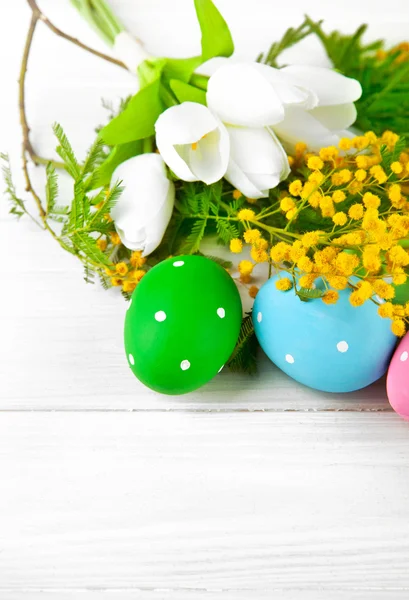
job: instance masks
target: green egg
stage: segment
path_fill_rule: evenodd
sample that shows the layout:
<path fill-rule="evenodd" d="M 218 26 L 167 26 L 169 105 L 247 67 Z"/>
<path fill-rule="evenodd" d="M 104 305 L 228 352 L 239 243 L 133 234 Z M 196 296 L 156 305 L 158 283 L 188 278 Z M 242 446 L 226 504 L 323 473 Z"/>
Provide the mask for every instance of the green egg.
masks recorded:
<path fill-rule="evenodd" d="M 241 300 L 234 281 L 222 267 L 210 259 L 198 256 L 180 256 L 165 260 L 150 270 L 139 283 L 132 296 L 125 319 L 125 350 L 129 365 L 136 377 L 149 388 L 165 394 L 183 394 L 197 389 L 212 379 L 222 368 L 232 354 L 239 335 L 242 317 Z"/>

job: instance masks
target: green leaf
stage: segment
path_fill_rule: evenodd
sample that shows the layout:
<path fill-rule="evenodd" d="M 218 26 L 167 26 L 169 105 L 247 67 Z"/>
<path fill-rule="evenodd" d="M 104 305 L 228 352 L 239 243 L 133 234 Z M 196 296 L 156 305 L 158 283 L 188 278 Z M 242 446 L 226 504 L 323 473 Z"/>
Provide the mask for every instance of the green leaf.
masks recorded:
<path fill-rule="evenodd" d="M 106 226 L 106 220 L 104 219 L 105 215 L 109 214 L 112 209 L 115 205 L 119 198 L 123 190 L 119 182 L 111 188 L 105 198 L 102 205 L 95 213 L 91 218 L 88 224 L 88 228 L 92 228 L 98 231 L 104 230 Z"/>
<path fill-rule="evenodd" d="M 84 185 L 82 181 L 77 181 L 74 186 L 74 198 L 71 205 L 71 209 L 69 215 L 69 219 L 67 225 L 66 232 L 70 233 L 84 226 L 85 215 L 84 206 L 86 202 L 90 203 L 86 196 L 85 189 Z"/>
<path fill-rule="evenodd" d="M 197 220 L 194 224 L 189 235 L 184 242 L 179 250 L 179 254 L 193 254 L 197 252 L 200 248 L 200 244 L 204 236 L 207 223 L 207 219 Z"/>
<path fill-rule="evenodd" d="M 176 79 L 172 79 L 170 82 L 170 86 L 173 92 L 180 103 L 187 101 L 198 103 L 206 105 L 206 92 L 194 86 L 188 84 Z"/>
<path fill-rule="evenodd" d="M 405 282 L 405 283 L 400 285 L 394 286 L 395 290 L 395 296 L 392 300 L 393 305 L 394 304 L 398 304 L 405 305 L 409 300 L 409 282 Z"/>
<path fill-rule="evenodd" d="M 167 63 L 167 58 L 157 58 L 155 59 L 148 59 L 144 61 L 139 65 L 138 70 L 138 75 L 141 87 L 142 88 L 160 79 L 163 71 Z"/>
<path fill-rule="evenodd" d="M 6 185 L 4 192 L 7 196 L 12 206 L 9 212 L 15 216 L 19 219 L 24 213 L 28 214 L 25 204 L 23 200 L 17 197 L 15 187 L 12 176 L 9 155 L 0 153 L 0 158 L 2 162 L 2 172 L 4 181 Z"/>
<path fill-rule="evenodd" d="M 102 264 L 108 266 L 111 264 L 107 256 L 98 248 L 96 244 L 96 240 L 88 234 L 84 233 L 76 233 L 70 238 L 79 251 L 83 253 L 90 261 L 96 264 Z"/>
<path fill-rule="evenodd" d="M 163 71 L 164 77 L 169 80 L 172 79 L 177 79 L 186 83 L 188 83 L 191 77 L 193 72 L 204 62 L 201 56 L 191 57 L 192 58 L 178 59 L 172 58 L 167 60 L 166 64 Z"/>
<path fill-rule="evenodd" d="M 212 1 L 213 0 L 195 0 L 195 7 L 201 30 L 202 36 L 201 42 L 202 50 L 202 61 L 204 62 L 214 57 L 220 56 L 229 57 L 234 51 L 234 45 L 231 34 L 226 22 Z"/>
<path fill-rule="evenodd" d="M 54 211 L 58 194 L 58 186 L 57 175 L 55 169 L 51 163 L 48 163 L 46 169 L 46 213 L 51 215 Z"/>
<path fill-rule="evenodd" d="M 198 255 L 205 257 L 226 269 L 228 269 L 232 268 L 233 264 L 232 262 L 224 259 L 223 258 L 212 255 L 204 254 L 200 252 L 197 252 Z"/>
<path fill-rule="evenodd" d="M 312 289 L 304 288 L 300 288 L 297 293 L 297 294 L 301 299 L 306 301 L 309 300 L 314 299 L 318 299 L 323 297 L 325 293 L 325 289 L 316 288 Z"/>
<path fill-rule="evenodd" d="M 305 20 L 297 29 L 290 28 L 286 31 L 281 40 L 273 43 L 266 55 L 261 54 L 257 60 L 264 63 L 277 68 L 278 67 L 277 60 L 283 51 L 291 47 L 310 35 L 312 33 L 310 24 L 308 21 L 308 16 Z M 320 21 L 317 23 L 318 27 L 321 23 Z"/>
<path fill-rule="evenodd" d="M 55 149 L 59 155 L 64 161 L 66 170 L 71 176 L 74 180 L 78 180 L 81 175 L 81 171 L 80 167 L 69 142 L 61 126 L 57 122 L 53 126 L 54 133 L 58 140 L 60 145 Z"/>
<path fill-rule="evenodd" d="M 232 355 L 227 363 L 228 368 L 234 372 L 245 372 L 249 374 L 253 374 L 257 371 L 256 356 L 258 344 L 255 334 L 251 314 L 247 314 L 243 319 L 238 341 Z"/>
<path fill-rule="evenodd" d="M 174 210 L 169 224 L 166 230 L 161 243 L 157 250 L 155 252 L 155 259 L 163 260 L 169 256 L 175 254 L 175 250 L 180 246 L 183 236 L 182 226 L 184 222 L 184 217 L 180 215 Z"/>
<path fill-rule="evenodd" d="M 157 119 L 164 109 L 164 106 L 160 97 L 160 81 L 157 80 L 140 90 L 129 102 L 125 110 L 116 117 L 106 126 L 101 130 L 100 135 L 107 145 L 117 145 L 126 143 L 152 136 L 155 131 L 154 126 Z"/>
<path fill-rule="evenodd" d="M 109 186 L 113 173 L 118 166 L 127 160 L 142 153 L 142 147 L 143 145 L 141 140 L 130 142 L 116 146 L 113 149 L 106 160 L 102 163 L 97 172 L 94 183 L 94 187 Z"/>
<path fill-rule="evenodd" d="M 87 154 L 86 158 L 82 167 L 82 176 L 88 175 L 94 171 L 98 165 L 98 164 L 102 162 L 104 154 L 104 145 L 103 141 L 98 137 L 94 142 Z"/>
<path fill-rule="evenodd" d="M 401 153 L 405 151 L 407 147 L 407 143 L 405 137 L 400 137 L 391 152 L 386 145 L 381 146 L 380 150 L 382 159 L 381 165 L 384 169 L 389 170 L 392 163 L 399 160 Z M 396 177 L 391 177 L 390 181 L 395 181 L 399 179 L 395 176 Z"/>
<path fill-rule="evenodd" d="M 216 222 L 216 226 L 217 232 L 221 241 L 226 245 L 228 245 L 232 239 L 239 237 L 239 232 L 236 226 L 226 220 L 218 219 Z"/>

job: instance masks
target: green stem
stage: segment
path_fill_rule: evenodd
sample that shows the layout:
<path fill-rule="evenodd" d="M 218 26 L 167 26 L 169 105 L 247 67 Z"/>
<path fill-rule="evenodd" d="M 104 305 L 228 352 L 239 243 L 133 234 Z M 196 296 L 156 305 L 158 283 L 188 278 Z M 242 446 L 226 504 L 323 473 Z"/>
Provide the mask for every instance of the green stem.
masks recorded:
<path fill-rule="evenodd" d="M 149 137 L 144 139 L 143 140 L 143 153 L 152 153 L 154 149 L 154 139 L 153 137 Z"/>
<path fill-rule="evenodd" d="M 193 74 L 190 79 L 190 84 L 195 86 L 202 90 L 207 91 L 207 89 L 209 78 L 210 77 L 194 73 Z"/>
<path fill-rule="evenodd" d="M 166 107 L 170 107 L 178 105 L 179 103 L 175 96 L 174 95 L 169 89 L 164 86 L 166 85 L 161 85 L 160 88 L 160 96 L 163 102 L 166 106 Z"/>
<path fill-rule="evenodd" d="M 71 0 L 71 2 L 81 15 L 96 31 L 104 41 L 106 43 L 111 46 L 114 44 L 116 36 L 125 29 L 121 22 L 116 17 L 111 9 L 105 1 L 106 0 Z"/>
<path fill-rule="evenodd" d="M 274 235 L 278 237 L 288 237 L 298 239 L 302 237 L 301 235 L 286 231 L 282 228 L 278 228 L 266 225 L 262 223 L 256 219 L 252 220 L 247 221 L 253 224 L 270 233 L 270 235 Z M 241 222 L 237 217 L 208 215 L 196 214 L 183 212 L 183 208 L 175 204 L 176 207 L 184 218 L 189 219 L 208 219 Z"/>

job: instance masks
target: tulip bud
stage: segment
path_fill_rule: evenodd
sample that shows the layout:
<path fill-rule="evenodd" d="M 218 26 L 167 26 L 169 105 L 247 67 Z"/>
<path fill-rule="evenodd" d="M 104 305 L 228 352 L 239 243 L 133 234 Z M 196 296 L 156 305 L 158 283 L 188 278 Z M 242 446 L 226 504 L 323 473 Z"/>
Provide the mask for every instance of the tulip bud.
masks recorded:
<path fill-rule="evenodd" d="M 164 162 L 158 154 L 150 153 L 140 155 L 132 158 L 119 165 L 112 176 L 112 183 L 121 180 L 124 189 L 117 203 L 111 211 L 115 226 L 123 244 L 131 250 L 142 250 L 145 257 L 156 249 L 160 243 L 171 218 L 174 204 L 175 192 L 174 184 L 168 179 Z"/>

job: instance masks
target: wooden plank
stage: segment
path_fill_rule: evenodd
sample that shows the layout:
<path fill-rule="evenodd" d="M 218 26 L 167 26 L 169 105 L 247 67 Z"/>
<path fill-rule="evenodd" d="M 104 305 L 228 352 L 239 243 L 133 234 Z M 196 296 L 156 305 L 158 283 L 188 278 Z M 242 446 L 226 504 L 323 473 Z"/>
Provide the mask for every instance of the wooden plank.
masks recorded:
<path fill-rule="evenodd" d="M 273 414 L 99 413 L 38 413 L 3 413 L 0 422 L 0 590 L 118 589 L 133 590 L 238 590 L 261 595 L 274 591 L 290 592 L 319 590 L 331 592 L 409 591 L 409 523 L 407 517 L 409 502 L 409 447 L 408 424 L 391 414 L 365 413 L 314 414 L 290 413 Z"/>
<path fill-rule="evenodd" d="M 8 591 L 3 593 L 7 600 L 271 600 L 273 595 L 274 600 L 407 600 L 408 594 L 407 590 L 382 591 L 378 590 L 364 591 L 352 591 L 344 592 L 340 591 L 302 590 L 293 590 L 289 591 L 277 590 L 267 592 L 250 590 L 244 591 L 181 590 L 157 589 L 151 591 L 147 590 L 128 590 L 118 589 L 114 591 L 108 590 L 93 591 L 89 590 L 76 590 L 70 591 L 62 590 L 52 591 L 42 590 L 38 592 L 27 591 L 18 592 Z"/>

